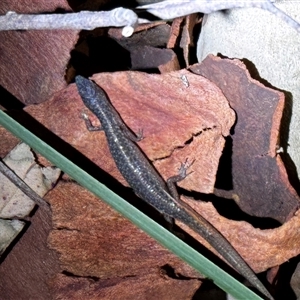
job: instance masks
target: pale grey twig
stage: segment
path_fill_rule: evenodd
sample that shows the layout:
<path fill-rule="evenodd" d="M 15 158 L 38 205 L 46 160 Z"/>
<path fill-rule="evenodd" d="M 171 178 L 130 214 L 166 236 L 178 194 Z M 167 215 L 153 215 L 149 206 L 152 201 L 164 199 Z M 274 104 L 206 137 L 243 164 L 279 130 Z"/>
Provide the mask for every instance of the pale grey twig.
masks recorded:
<path fill-rule="evenodd" d="M 120 7 L 109 11 L 92 12 L 90 11 L 82 11 L 77 13 L 55 14 L 19 14 L 10 11 L 5 15 L 0 16 L 0 31 L 11 30 L 41 30 L 64 29 L 82 29 L 91 30 L 100 27 L 124 27 L 122 33 L 125 36 L 129 36 L 133 33 L 135 26 L 139 23 L 143 23 L 146 21 L 141 19 L 139 20 L 137 15 L 131 9 L 125 9 Z"/>
<path fill-rule="evenodd" d="M 41 206 L 46 206 L 50 205 L 33 190 L 18 176 L 0 160 L 0 172 L 5 176 L 14 184 L 26 195 L 37 204 Z"/>

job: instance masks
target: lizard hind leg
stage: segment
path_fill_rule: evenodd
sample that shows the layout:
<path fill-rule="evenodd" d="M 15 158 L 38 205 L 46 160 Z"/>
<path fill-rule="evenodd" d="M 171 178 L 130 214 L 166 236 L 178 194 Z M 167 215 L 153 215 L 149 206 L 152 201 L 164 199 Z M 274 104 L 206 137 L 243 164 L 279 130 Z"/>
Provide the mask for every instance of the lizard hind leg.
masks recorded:
<path fill-rule="evenodd" d="M 169 192 L 174 199 L 178 201 L 180 201 L 180 198 L 178 193 L 175 182 L 176 183 L 183 180 L 184 179 L 190 174 L 194 171 L 192 171 L 188 174 L 187 171 L 191 166 L 194 162 L 194 160 L 190 162 L 189 163 L 187 158 L 184 163 L 181 163 L 181 165 L 179 169 L 179 173 L 176 175 L 171 177 L 167 180 L 167 184 Z"/>
<path fill-rule="evenodd" d="M 187 172 L 188 168 L 192 165 L 194 161 L 193 161 L 189 163 L 187 159 L 184 163 L 181 163 L 178 174 L 173 176 L 168 179 L 167 180 L 167 184 L 168 190 L 171 195 L 177 202 L 181 202 L 176 186 L 176 182 L 178 182 L 182 180 L 188 176 L 191 172 L 187 174 Z M 182 239 L 184 239 L 184 234 L 181 233 L 177 231 L 173 228 L 175 224 L 174 220 L 175 219 L 170 216 L 165 214 L 164 217 L 167 222 L 168 226 L 167 227 L 171 232 L 177 236 Z"/>

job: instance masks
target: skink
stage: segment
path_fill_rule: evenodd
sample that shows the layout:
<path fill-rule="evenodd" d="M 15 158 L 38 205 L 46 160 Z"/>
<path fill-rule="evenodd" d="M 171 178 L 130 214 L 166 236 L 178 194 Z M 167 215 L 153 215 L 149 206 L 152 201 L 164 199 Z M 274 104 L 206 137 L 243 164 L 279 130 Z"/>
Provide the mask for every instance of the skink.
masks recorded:
<path fill-rule="evenodd" d="M 269 299 L 273 299 L 271 295 L 260 281 L 252 270 L 238 253 L 218 230 L 189 206 L 182 201 L 172 187 L 173 178 L 166 183 L 145 156 L 135 142 L 141 139 L 139 136 L 135 136 L 126 126 L 119 115 L 110 102 L 105 93 L 100 87 L 91 81 L 81 76 L 77 76 L 75 80 L 80 95 L 86 107 L 93 112 L 101 122 L 101 127 L 92 127 L 87 117 L 85 119 L 89 130 L 104 130 L 111 154 L 119 171 L 137 195 L 167 217 L 176 219 L 184 223 L 210 243 L 227 261 L 232 266 L 252 284 L 256 288 Z M 182 164 L 180 175 L 174 179 L 180 180 L 185 177 L 186 169 Z"/>

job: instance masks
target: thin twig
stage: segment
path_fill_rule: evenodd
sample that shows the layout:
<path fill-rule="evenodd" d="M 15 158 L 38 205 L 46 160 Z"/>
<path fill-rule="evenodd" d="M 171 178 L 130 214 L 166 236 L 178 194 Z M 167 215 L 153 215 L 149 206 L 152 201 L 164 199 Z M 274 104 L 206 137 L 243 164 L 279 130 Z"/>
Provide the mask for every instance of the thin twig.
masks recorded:
<path fill-rule="evenodd" d="M 109 11 L 94 12 L 88 11 L 82 11 L 77 13 L 57 14 L 18 14 L 11 11 L 4 15 L 0 16 L 0 31 L 15 30 L 42 30 L 65 29 L 81 29 L 92 30 L 99 27 L 124 27 L 122 33 L 125 36 L 129 36 L 134 32 L 134 28 L 137 24 L 146 22 L 146 20 L 138 19 L 138 17 L 131 9 L 125 9 L 120 7 Z"/>
<path fill-rule="evenodd" d="M 45 206 L 45 205 L 49 206 L 50 205 L 33 190 L 19 177 L 9 168 L 0 160 L 0 172 L 5 176 L 20 189 L 20 190 L 37 204 L 41 206 Z"/>

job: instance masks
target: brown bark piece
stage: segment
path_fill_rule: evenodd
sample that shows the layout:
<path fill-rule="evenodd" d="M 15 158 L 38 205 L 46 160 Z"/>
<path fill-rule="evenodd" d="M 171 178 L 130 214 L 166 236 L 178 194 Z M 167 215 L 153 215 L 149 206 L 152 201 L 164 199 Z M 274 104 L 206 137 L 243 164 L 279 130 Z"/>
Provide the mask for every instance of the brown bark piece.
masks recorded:
<path fill-rule="evenodd" d="M 86 299 L 112 299 L 108 297 L 120 295 L 127 297 L 135 295 L 139 291 L 138 295 L 155 294 L 159 295 L 164 299 L 173 299 L 179 293 L 179 299 L 185 299 L 185 294 L 192 295 L 199 286 L 198 273 L 143 232 L 100 200 L 81 187 L 73 183 L 62 183 L 49 193 L 47 198 L 52 204 L 54 229 L 49 236 L 49 245 L 58 252 L 62 268 L 69 277 L 58 274 L 51 284 L 53 290 L 56 294 L 55 298 L 69 297 L 76 300 L 82 297 Z M 166 275 L 162 276 L 163 267 L 167 265 L 171 266 L 175 273 L 187 277 L 192 277 L 191 280 L 173 280 Z M 171 298 L 163 298 L 167 295 Z"/>
<path fill-rule="evenodd" d="M 254 227 L 248 223 L 243 221 L 235 221 L 227 219 L 218 214 L 218 213 L 211 203 L 205 203 L 184 198 L 187 203 L 207 220 L 223 234 L 226 238 L 241 255 L 255 272 L 262 272 L 272 267 L 277 266 L 300 254 L 300 241 L 299 237 L 300 215 L 299 211 L 288 221 L 280 227 L 275 229 L 262 230 Z M 218 254 L 203 238 L 193 232 L 185 225 L 181 223 L 182 227 L 199 241 L 216 254 Z"/>
<path fill-rule="evenodd" d="M 167 43 L 170 35 L 170 26 L 166 24 L 162 24 L 154 27 L 147 26 L 144 31 L 135 32 L 130 39 L 120 36 L 120 31 L 115 29 L 110 29 L 109 32 L 110 37 L 114 39 L 124 48 L 129 51 L 131 59 L 131 69 L 135 70 L 150 69 L 159 69 L 161 73 L 173 71 L 180 69 L 178 60 L 176 54 L 170 49 L 164 49 Z"/>
<path fill-rule="evenodd" d="M 129 39 L 123 36 L 122 33 L 123 28 L 109 28 L 108 33 L 109 37 L 110 37 L 118 41 L 122 46 L 130 44 L 134 41 L 134 43 L 139 43 L 139 39 L 141 39 L 141 36 L 146 36 L 148 40 L 147 33 L 152 30 L 156 27 L 160 27 L 160 28 L 164 27 L 166 30 L 168 27 L 168 37 L 170 30 L 170 26 L 166 24 L 166 21 L 155 21 L 155 22 L 140 24 L 134 29 L 134 33 L 133 34 Z M 159 46 L 160 43 L 157 43 L 157 38 L 159 41 L 163 40 L 164 45 L 165 43 L 165 38 L 164 36 L 165 32 L 163 31 L 164 32 L 160 32 L 160 34 L 156 34 L 156 36 L 153 40 L 151 37 L 151 42 L 155 43 L 156 46 Z M 150 44 L 153 46 L 155 45 Z"/>
<path fill-rule="evenodd" d="M 49 12 L 49 13 L 53 12 L 58 9 L 70 10 L 70 7 L 67 0 L 55 0 L 51 1 L 43 0 L 44 1 L 38 0 L 24 0 L 20 1 L 16 0 L 11 0 L 9 1 L 5 0 L 0 2 L 0 12 L 1 14 L 5 14 L 9 11 L 13 11 L 17 13 L 23 14 L 36 13 L 42 13 Z"/>
<path fill-rule="evenodd" d="M 56 252 L 51 250 L 47 246 L 47 239 L 51 226 L 51 210 L 46 208 L 39 208 L 35 214 L 31 219 L 31 224 L 27 230 L 17 243 L 10 251 L 0 265 L 0 283 L 1 299 L 18 299 L 22 300 L 31 299 L 52 299 L 52 295 L 47 283 L 50 278 L 59 272 L 58 258 Z"/>
<path fill-rule="evenodd" d="M 65 69 L 70 57 L 70 52 L 74 46 L 78 38 L 78 30 L 34 30 L 30 31 L 6 31 L 0 32 L 0 50 L 1 54 L 0 59 L 0 71 L 1 73 L 0 84 L 7 90 L 21 101 L 26 104 L 43 102 L 48 99 L 57 91 L 65 87 L 66 83 L 64 79 Z M 35 13 L 48 11 L 51 12 L 58 8 L 70 9 L 65 0 L 51 2 L 47 1 L 42 2 L 38 1 L 19 1 L 1 2 L 0 7 L 0 12 L 5 13 L 8 11 L 16 11 L 20 13 Z"/>
<path fill-rule="evenodd" d="M 168 55 L 169 56 L 169 60 L 164 63 L 159 65 L 158 68 L 161 74 L 168 73 L 173 71 L 180 70 L 180 67 L 179 62 L 177 56 L 174 51 L 170 50 L 171 49 L 166 49 L 164 55 L 164 56 Z"/>
<path fill-rule="evenodd" d="M 297 298 L 298 300 L 300 296 L 300 264 L 298 263 L 296 268 L 291 279 L 291 287 Z"/>
<path fill-rule="evenodd" d="M 167 48 L 175 48 L 177 41 L 177 40 L 180 35 L 181 31 L 181 27 L 184 21 L 184 17 L 179 17 L 181 18 L 176 18 L 173 20 L 171 30 L 169 39 L 167 44 Z"/>
<path fill-rule="evenodd" d="M 53 281 L 54 299 L 70 299 L 77 300 L 86 299 L 88 300 L 97 299 L 109 300 L 114 299 L 118 300 L 141 299 L 162 299 L 166 300 L 177 299 L 184 299 L 188 300 L 193 298 L 195 292 L 199 286 L 199 281 L 196 279 L 184 280 L 180 280 L 169 278 L 164 278 L 157 273 L 143 276 L 135 276 L 124 278 L 119 278 L 117 277 L 103 280 L 99 280 L 90 278 L 82 278 L 70 277 L 59 274 Z"/>
<path fill-rule="evenodd" d="M 170 25 L 163 23 L 165 24 L 151 24 L 153 23 L 139 25 L 135 30 L 135 31 L 129 39 L 121 35 L 122 29 L 118 28 L 110 28 L 108 31 L 108 35 L 119 43 L 121 46 L 130 51 L 131 50 L 138 46 L 147 46 L 158 47 L 162 48 L 166 46 L 171 30 Z"/>
<path fill-rule="evenodd" d="M 158 26 L 164 25 L 165 27 L 165 25 L 170 26 L 166 24 L 167 22 L 163 20 L 156 20 L 158 21 L 154 21 L 150 23 L 139 24 L 134 30 L 134 34 L 135 33 L 142 31 L 148 31 L 148 30 Z M 120 32 L 121 34 L 121 29 L 118 29 Z M 113 29 L 112 27 L 110 30 Z"/>
<path fill-rule="evenodd" d="M 189 59 L 189 53 L 190 47 L 194 46 L 193 34 L 194 26 L 199 22 L 198 19 L 198 14 L 192 14 L 185 17 L 185 23 L 182 29 L 182 35 L 180 41 L 180 46 L 183 50 L 183 54 L 186 65 L 186 66 L 190 66 Z"/>
<path fill-rule="evenodd" d="M 237 120 L 232 137 L 232 163 L 231 170 L 226 170 L 228 176 L 232 175 L 232 186 L 230 192 L 232 197 L 242 209 L 250 215 L 273 218 L 281 222 L 285 221 L 295 212 L 299 205 L 299 198 L 289 182 L 286 170 L 279 155 L 276 154 L 280 126 L 284 105 L 284 94 L 266 87 L 251 77 L 244 64 L 237 60 L 231 60 L 208 56 L 200 65 L 196 65 L 191 68 L 192 71 L 209 79 L 219 86 L 237 114 Z M 227 195 L 228 191 L 219 191 L 218 196 Z"/>
<path fill-rule="evenodd" d="M 176 54 L 170 49 L 161 49 L 149 46 L 136 46 L 131 49 L 131 61 L 132 69 L 151 69 L 160 68 L 161 73 L 173 71 L 180 69 L 178 60 Z"/>
<path fill-rule="evenodd" d="M 179 185 L 187 189 L 203 192 L 212 192 L 213 190 L 218 163 L 224 144 L 224 136 L 228 135 L 235 117 L 224 96 L 216 86 L 206 79 L 198 75 L 194 75 L 186 70 L 162 75 L 152 75 L 136 72 L 101 73 L 92 77 L 106 92 L 111 101 L 126 123 L 136 133 L 142 128 L 144 139 L 138 144 L 151 161 L 157 161 L 158 170 L 164 178 L 177 174 L 180 164 L 187 159 L 196 160 L 189 170 L 191 174 Z M 39 106 L 26 107 L 26 111 L 57 135 L 72 145 L 83 154 L 117 179 L 122 180 L 109 153 L 103 132 L 88 132 L 80 116 L 84 107 L 76 88 L 73 84 L 61 93 L 56 95 L 52 100 Z M 181 76 L 185 75 L 189 82 L 188 88 L 183 84 Z M 93 118 L 95 126 L 97 121 Z M 191 151 L 201 151 L 196 153 Z"/>
<path fill-rule="evenodd" d="M 0 157 L 5 157 L 9 152 L 11 150 L 21 141 L 13 135 L 3 127 L 1 125 L 0 127 Z"/>

